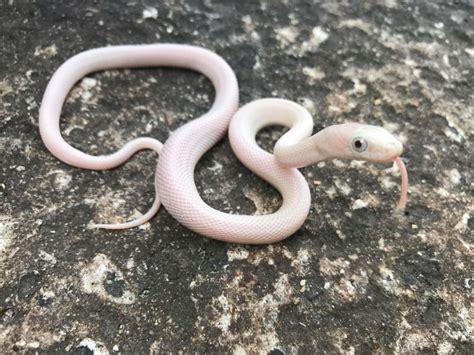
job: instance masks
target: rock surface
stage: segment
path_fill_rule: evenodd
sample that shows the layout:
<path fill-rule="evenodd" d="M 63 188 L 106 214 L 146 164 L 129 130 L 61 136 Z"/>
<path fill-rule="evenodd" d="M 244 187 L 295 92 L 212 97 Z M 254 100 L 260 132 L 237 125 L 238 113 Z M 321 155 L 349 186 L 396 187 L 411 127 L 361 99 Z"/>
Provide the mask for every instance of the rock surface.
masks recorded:
<path fill-rule="evenodd" d="M 4 0 L 0 5 L 0 261 L 0 344 L 3 353 L 70 352 L 78 354 L 149 353 L 169 352 L 302 354 L 311 353 L 473 353 L 473 204 L 474 5 L 472 1 L 414 2 L 393 0 L 361 1 L 228 1 L 202 0 L 81 2 Z M 403 140 L 411 184 L 409 204 L 405 215 L 393 214 L 399 182 L 396 168 L 338 161 L 302 169 L 312 189 L 313 207 L 304 227 L 291 238 L 271 246 L 239 246 L 208 240 L 182 227 L 163 210 L 149 223 L 133 230 L 110 232 L 86 229 L 89 222 L 125 221 L 146 211 L 153 199 L 153 175 L 156 157 L 151 153 L 140 153 L 118 170 L 96 172 L 72 168 L 55 159 L 44 147 L 38 133 L 38 109 L 47 80 L 61 63 L 79 51 L 99 46 L 129 43 L 151 43 L 159 41 L 197 44 L 212 49 L 227 59 L 236 72 L 241 86 L 241 103 L 272 95 L 298 101 L 313 113 L 317 128 L 348 120 L 383 125 Z M 112 152 L 135 136 L 149 135 L 165 140 L 173 130 L 207 111 L 213 100 L 212 86 L 203 76 L 185 71 L 159 68 L 102 72 L 82 80 L 73 90 L 64 109 L 62 128 L 66 141 L 91 154 Z M 204 200 L 225 212 L 249 214 L 272 212 L 281 203 L 277 192 L 244 168 L 234 157 L 226 140 L 208 153 L 196 169 L 196 180 Z M 268 128 L 258 137 L 263 147 L 270 149 L 282 130 Z"/>

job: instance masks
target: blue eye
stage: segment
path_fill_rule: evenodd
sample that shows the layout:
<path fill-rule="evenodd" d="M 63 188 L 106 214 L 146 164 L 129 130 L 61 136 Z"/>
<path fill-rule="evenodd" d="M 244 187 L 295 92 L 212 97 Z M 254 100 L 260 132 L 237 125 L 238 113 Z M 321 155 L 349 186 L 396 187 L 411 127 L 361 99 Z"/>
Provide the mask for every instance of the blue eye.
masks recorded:
<path fill-rule="evenodd" d="M 353 139 L 352 144 L 352 149 L 357 152 L 363 152 L 367 149 L 368 145 L 367 141 L 364 139 L 360 137 L 357 137 Z"/>

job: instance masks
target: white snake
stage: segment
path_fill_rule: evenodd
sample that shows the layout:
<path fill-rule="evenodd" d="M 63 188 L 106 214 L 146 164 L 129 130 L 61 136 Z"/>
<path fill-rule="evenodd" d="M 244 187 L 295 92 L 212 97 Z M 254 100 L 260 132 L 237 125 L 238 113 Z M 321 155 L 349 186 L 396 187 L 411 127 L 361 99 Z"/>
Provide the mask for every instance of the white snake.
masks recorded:
<path fill-rule="evenodd" d="M 99 170 L 114 168 L 122 164 L 139 150 L 150 149 L 159 153 L 155 183 L 157 193 L 152 207 L 146 214 L 134 221 L 121 224 L 107 224 L 93 225 L 100 228 L 119 229 L 137 226 L 144 223 L 154 216 L 162 203 L 171 215 L 188 228 L 207 237 L 229 242 L 251 244 L 273 243 L 286 238 L 299 229 L 308 215 L 310 206 L 310 192 L 307 182 L 297 168 L 329 159 L 350 159 L 383 162 L 395 161 L 399 166 L 402 177 L 401 195 L 398 208 L 404 209 L 407 201 L 408 178 L 404 165 L 399 157 L 402 152 L 402 144 L 383 128 L 355 123 L 348 123 L 330 126 L 311 136 L 313 127 L 312 117 L 304 108 L 293 102 L 281 99 L 263 99 L 252 102 L 238 110 L 238 85 L 234 72 L 223 59 L 211 51 L 195 46 L 171 44 L 154 44 L 106 47 L 85 51 L 69 59 L 55 72 L 46 89 L 40 109 L 39 126 L 43 141 L 52 154 L 64 162 L 76 167 Z M 69 92 L 76 82 L 88 74 L 97 71 L 118 68 L 152 66 L 182 67 L 201 72 L 211 80 L 216 92 L 214 104 L 206 114 L 186 124 L 173 133 L 164 145 L 154 138 L 138 138 L 131 141 L 115 153 L 103 156 L 91 156 L 71 147 L 61 136 L 59 124 L 62 107 Z M 233 151 L 245 166 L 278 189 L 282 197 L 282 204 L 278 211 L 267 215 L 236 215 L 224 213 L 212 208 L 201 199 L 194 181 L 194 171 L 198 160 L 228 132 Z M 268 125 L 282 125 L 291 129 L 278 140 L 272 155 L 257 145 L 255 137 L 259 130 Z"/>

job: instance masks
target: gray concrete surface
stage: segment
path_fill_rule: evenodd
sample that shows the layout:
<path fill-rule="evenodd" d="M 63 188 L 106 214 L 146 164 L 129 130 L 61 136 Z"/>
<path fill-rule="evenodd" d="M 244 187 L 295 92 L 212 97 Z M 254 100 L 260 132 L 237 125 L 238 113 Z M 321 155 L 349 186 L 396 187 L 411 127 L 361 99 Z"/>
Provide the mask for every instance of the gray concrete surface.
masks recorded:
<path fill-rule="evenodd" d="M 0 338 L 1 353 L 59 353 L 67 351 L 77 354 L 183 353 L 286 354 L 338 353 L 473 353 L 473 172 L 474 2 L 470 1 L 305 1 L 217 1 L 213 0 L 139 1 L 34 1 L 2 0 L 0 7 Z M 59 162 L 44 148 L 38 133 L 38 108 L 47 80 L 64 60 L 83 50 L 108 44 L 174 42 L 202 45 L 224 56 L 236 71 L 241 87 L 241 102 L 273 96 L 299 101 L 313 113 L 317 128 L 349 120 L 385 126 L 403 140 L 411 184 L 409 204 L 405 216 L 392 213 L 398 194 L 399 176 L 393 167 L 335 161 L 303 169 L 313 194 L 313 208 L 303 228 L 289 239 L 271 246 L 239 246 L 208 240 L 179 225 L 164 211 L 142 228 L 113 232 L 86 229 L 89 222 L 123 221 L 146 211 L 153 199 L 153 175 L 156 156 L 142 152 L 124 166 L 112 171 L 97 172 L 76 169 Z M 67 141 L 90 154 L 110 153 L 135 136 L 150 135 L 165 140 L 173 130 L 208 110 L 214 97 L 211 84 L 198 74 L 172 69 L 116 70 L 91 76 L 75 86 L 64 109 L 62 128 Z M 266 213 L 277 209 L 281 199 L 276 191 L 247 171 L 234 157 L 226 140 L 206 155 L 196 170 L 196 179 L 203 198 L 214 207 L 233 213 Z M 269 150 L 282 130 L 264 130 L 258 139 Z"/>

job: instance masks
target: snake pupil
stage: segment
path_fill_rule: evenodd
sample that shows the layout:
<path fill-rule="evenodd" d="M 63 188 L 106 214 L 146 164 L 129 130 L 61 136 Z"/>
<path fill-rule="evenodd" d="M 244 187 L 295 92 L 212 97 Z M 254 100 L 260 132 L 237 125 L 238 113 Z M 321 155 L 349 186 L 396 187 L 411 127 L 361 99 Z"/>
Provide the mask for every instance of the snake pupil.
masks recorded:
<path fill-rule="evenodd" d="M 352 149 L 359 153 L 361 153 L 365 151 L 367 149 L 367 145 L 368 145 L 365 139 L 360 137 L 357 137 L 353 139 L 352 144 Z"/>

